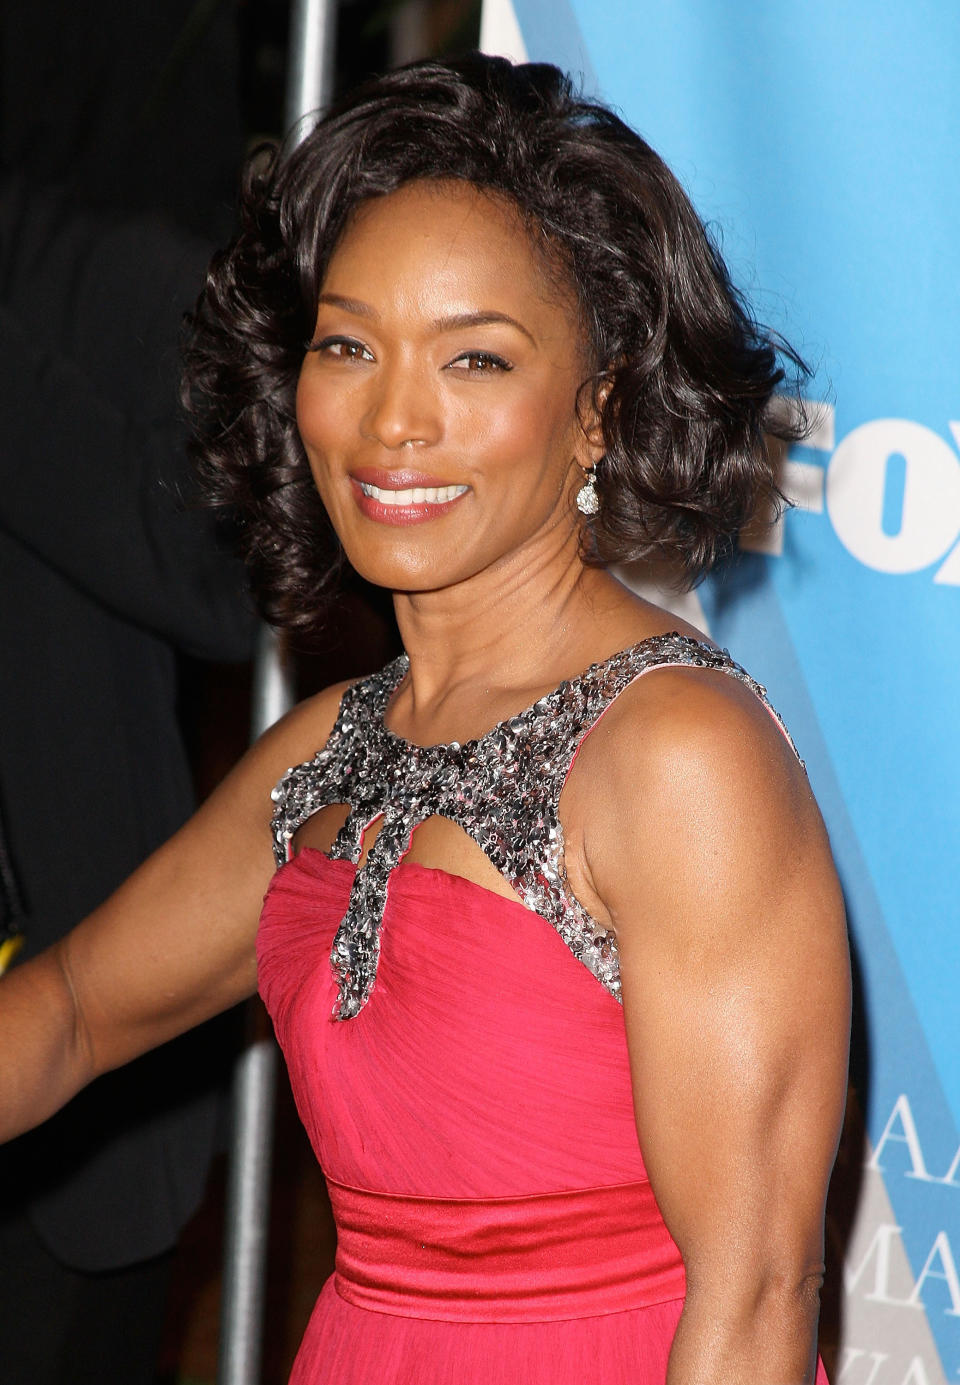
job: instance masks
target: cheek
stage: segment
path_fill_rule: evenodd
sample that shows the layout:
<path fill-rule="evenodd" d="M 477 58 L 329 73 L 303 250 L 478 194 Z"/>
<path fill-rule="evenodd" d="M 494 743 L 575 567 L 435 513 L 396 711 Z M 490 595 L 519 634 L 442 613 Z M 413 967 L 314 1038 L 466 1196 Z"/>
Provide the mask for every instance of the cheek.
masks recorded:
<path fill-rule="evenodd" d="M 301 369 L 296 390 L 295 408 L 297 425 L 305 444 L 326 448 L 336 448 L 355 434 L 362 408 L 362 385 L 357 381 L 334 378 L 315 362 L 315 358 L 308 355 Z"/>
<path fill-rule="evenodd" d="M 307 363 L 301 370 L 296 391 L 295 408 L 297 427 L 305 447 L 310 448 L 322 440 L 325 430 L 324 425 L 329 417 L 328 410 L 324 408 L 322 393 L 318 388 Z"/>
<path fill-rule="evenodd" d="M 553 394 L 542 389 L 512 397 L 507 406 L 484 410 L 481 416 L 468 421 L 477 446 L 493 460 L 511 461 L 534 474 L 541 466 L 566 465 L 572 456 L 571 441 L 576 420 L 571 401 L 566 391 Z"/>
<path fill-rule="evenodd" d="M 298 384 L 295 399 L 295 414 L 297 427 L 315 485 L 328 511 L 333 497 L 328 483 L 329 477 L 328 461 L 336 452 L 336 430 L 325 391 L 320 390 L 309 377 L 309 372 L 302 370 Z"/>

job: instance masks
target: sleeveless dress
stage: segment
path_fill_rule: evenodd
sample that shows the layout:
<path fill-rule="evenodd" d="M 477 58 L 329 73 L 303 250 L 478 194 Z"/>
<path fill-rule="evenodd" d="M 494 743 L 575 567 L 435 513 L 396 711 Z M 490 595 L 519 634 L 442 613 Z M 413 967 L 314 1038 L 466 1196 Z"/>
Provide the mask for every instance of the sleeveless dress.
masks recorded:
<path fill-rule="evenodd" d="M 475 741 L 423 748 L 397 737 L 384 727 L 385 707 L 408 668 L 405 656 L 346 691 L 330 740 L 314 759 L 287 772 L 275 790 L 274 841 L 279 868 L 267 892 L 258 937 L 259 985 L 286 1059 L 298 1109 L 328 1183 L 338 1236 L 335 1272 L 321 1291 L 294 1366 L 293 1385 L 662 1385 L 685 1290 L 683 1262 L 657 1208 L 638 1146 L 614 938 L 587 914 L 567 886 L 557 802 L 581 741 L 618 694 L 651 668 L 682 665 L 717 669 L 745 682 L 776 717 L 761 688 L 726 653 L 674 633 L 649 639 L 591 668 Z M 516 901 L 442 870 L 402 861 L 416 825 L 438 813 L 467 830 L 514 888 Z M 349 814 L 328 855 L 310 847 L 292 855 L 293 834 L 321 806 L 349 804 Z M 358 867 L 364 829 L 383 818 L 364 866 Z"/>

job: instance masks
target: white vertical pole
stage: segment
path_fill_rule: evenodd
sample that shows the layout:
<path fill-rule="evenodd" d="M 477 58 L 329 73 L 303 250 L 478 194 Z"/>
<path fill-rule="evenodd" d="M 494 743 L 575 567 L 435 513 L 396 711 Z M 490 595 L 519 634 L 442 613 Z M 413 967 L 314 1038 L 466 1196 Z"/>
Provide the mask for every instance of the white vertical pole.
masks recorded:
<path fill-rule="evenodd" d="M 277 1063 L 275 1039 L 263 1033 L 257 1006 L 253 1002 L 247 1010 L 247 1042 L 235 1065 L 232 1088 L 232 1121 L 222 1281 L 218 1385 L 256 1385 L 260 1375 L 264 1311 L 270 1179 Z M 294 696 L 278 636 L 265 625 L 260 632 L 254 674 L 251 734 L 255 739 L 289 708 Z"/>
<path fill-rule="evenodd" d="M 257 1385 L 261 1368 L 270 1178 L 277 1057 L 274 1039 L 257 1035 L 255 1015 L 251 1012 L 250 1041 L 237 1062 L 233 1085 L 233 1123 L 227 1203 L 221 1317 L 221 1346 L 217 1385 Z M 312 127 L 312 118 L 331 98 L 336 12 L 336 0 L 294 0 L 292 9 L 285 121 L 295 140 L 302 139 Z M 293 691 L 279 640 L 272 631 L 262 629 L 254 676 L 252 732 L 255 739 L 292 705 Z"/>
<path fill-rule="evenodd" d="M 482 8 L 479 46 L 482 51 L 488 54 L 507 57 L 516 62 L 528 62 L 528 54 L 511 0 L 483 0 Z"/>
<path fill-rule="evenodd" d="M 302 138 L 309 130 L 311 122 L 303 119 L 319 112 L 331 100 L 335 47 L 336 7 L 335 0 L 295 0 L 292 8 L 285 112 L 287 129 L 292 132 L 297 126 L 297 138 Z"/>

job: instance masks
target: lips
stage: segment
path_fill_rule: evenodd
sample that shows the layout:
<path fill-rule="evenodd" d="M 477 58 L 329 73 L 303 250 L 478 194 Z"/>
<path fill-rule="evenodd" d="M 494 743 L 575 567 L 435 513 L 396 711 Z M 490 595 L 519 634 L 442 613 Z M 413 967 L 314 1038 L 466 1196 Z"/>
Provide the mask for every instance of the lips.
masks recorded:
<path fill-rule="evenodd" d="M 450 510 L 470 489 L 466 485 L 447 482 L 442 478 L 411 471 L 388 471 L 378 468 L 363 468 L 350 475 L 351 484 L 359 509 L 369 519 L 393 525 L 409 525 L 436 518 Z"/>

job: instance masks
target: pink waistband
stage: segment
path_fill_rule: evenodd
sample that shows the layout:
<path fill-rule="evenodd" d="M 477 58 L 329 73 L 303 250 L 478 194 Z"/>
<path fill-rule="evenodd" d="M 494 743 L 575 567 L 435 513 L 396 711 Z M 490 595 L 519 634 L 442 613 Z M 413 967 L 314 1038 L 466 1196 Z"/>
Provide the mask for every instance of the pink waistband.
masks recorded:
<path fill-rule="evenodd" d="M 663 1222 L 648 1181 L 535 1196 L 480 1200 L 433 1199 L 369 1192 L 327 1180 L 338 1231 L 335 1282 L 340 1296 L 355 1305 L 393 1315 L 467 1322 L 508 1323 L 570 1319 L 603 1315 L 682 1298 L 686 1288 L 681 1257 Z"/>

